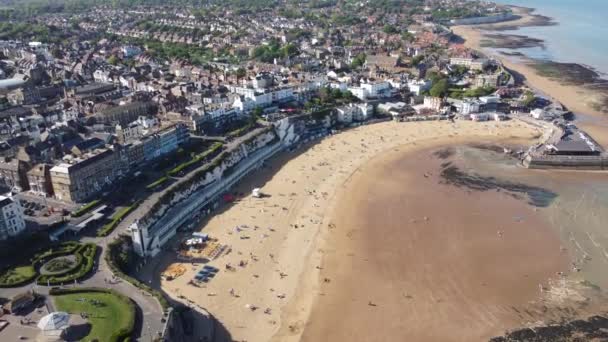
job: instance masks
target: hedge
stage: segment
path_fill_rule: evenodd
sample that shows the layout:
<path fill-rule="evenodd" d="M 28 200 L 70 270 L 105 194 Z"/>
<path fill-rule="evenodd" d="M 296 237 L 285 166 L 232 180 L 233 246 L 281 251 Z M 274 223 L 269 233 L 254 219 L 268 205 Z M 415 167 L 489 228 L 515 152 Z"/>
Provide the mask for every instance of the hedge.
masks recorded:
<path fill-rule="evenodd" d="M 76 211 L 71 214 L 72 217 L 79 217 L 83 215 L 88 212 L 100 203 L 100 200 L 93 200 L 80 208 Z"/>
<path fill-rule="evenodd" d="M 122 220 L 125 216 L 138 207 L 141 202 L 137 201 L 130 206 L 123 209 L 113 216 L 111 222 L 103 226 L 102 229 L 97 232 L 97 237 L 105 237 L 112 233 L 116 227 Z"/>
<path fill-rule="evenodd" d="M 49 257 L 57 257 L 72 254 L 82 245 L 76 242 L 70 241 L 69 242 L 65 242 L 58 245 L 45 250 L 44 252 L 35 254 L 31 261 L 33 265 L 44 259 L 49 259 Z"/>
<path fill-rule="evenodd" d="M 75 253 L 77 257 L 77 266 L 58 275 L 40 275 L 37 279 L 37 283 L 40 285 L 58 285 L 79 280 L 87 276 L 93 269 L 95 259 L 95 255 L 97 250 L 97 245 L 89 242 L 88 244 L 82 245 L 77 249 Z"/>
<path fill-rule="evenodd" d="M 114 275 L 130 283 L 134 286 L 149 293 L 156 298 L 159 302 L 159 303 L 165 312 L 170 308 L 170 304 L 165 297 L 160 291 L 153 289 L 144 283 L 124 273 L 117 265 L 115 261 L 115 257 L 116 249 L 120 247 L 120 243 L 121 243 L 119 239 L 115 239 L 115 240 L 108 244 L 104 256 L 105 260 Z"/>
<path fill-rule="evenodd" d="M 179 165 L 168 172 L 169 176 L 174 176 L 179 175 L 182 171 L 195 164 L 198 163 L 206 158 L 220 150 L 224 145 L 220 142 L 216 142 L 211 145 L 211 147 L 204 152 L 196 156 L 190 160 L 186 162 Z"/>
<path fill-rule="evenodd" d="M 9 281 L 8 277 L 5 273 L 9 271 L 11 270 L 9 269 L 16 269 L 24 266 L 16 266 L 8 268 L 3 271 L 2 270 L 2 275 L 0 278 L 0 288 L 10 288 L 23 286 L 28 284 L 35 280 L 37 276 L 35 269 L 33 269 L 33 273 L 31 276 L 27 276 L 17 281 Z"/>
<path fill-rule="evenodd" d="M 41 252 L 34 254 L 33 257 L 29 259 L 29 263 L 34 269 L 35 274 L 31 277 L 23 279 L 17 282 L 5 283 L 0 283 L 0 288 L 9 288 L 22 286 L 32 282 L 40 276 L 38 271 L 40 267 L 45 260 L 49 260 L 58 257 L 73 254 L 77 249 L 81 245 L 75 242 L 69 242 L 65 242 L 47 249 L 45 249 Z"/>
<path fill-rule="evenodd" d="M 169 179 L 167 176 L 163 176 L 154 182 L 146 186 L 146 189 L 150 190 L 164 183 Z"/>
<path fill-rule="evenodd" d="M 131 337 L 134 333 L 136 312 L 136 305 L 131 298 L 128 297 L 119 292 L 112 289 L 100 288 L 54 288 L 49 291 L 49 294 L 55 296 L 67 294 L 86 293 L 94 292 L 107 293 L 115 296 L 127 303 L 129 307 L 129 319 L 127 322 L 127 327 L 117 331 L 112 334 L 109 342 L 123 342 L 130 341 Z"/>
<path fill-rule="evenodd" d="M 256 124 L 255 122 L 251 122 L 242 127 L 234 130 L 230 132 L 226 135 L 229 138 L 236 138 L 241 136 L 248 132 L 253 128 L 254 128 Z"/>

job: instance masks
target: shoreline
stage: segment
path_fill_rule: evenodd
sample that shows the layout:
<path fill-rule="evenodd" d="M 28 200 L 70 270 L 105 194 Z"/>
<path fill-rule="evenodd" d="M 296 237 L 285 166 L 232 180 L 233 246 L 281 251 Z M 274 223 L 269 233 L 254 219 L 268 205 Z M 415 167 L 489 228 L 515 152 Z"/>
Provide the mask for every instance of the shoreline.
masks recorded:
<path fill-rule="evenodd" d="M 462 139 L 481 142 L 517 139 L 538 139 L 539 129 L 516 120 L 504 122 L 430 122 L 408 123 L 385 122 L 357 127 L 314 143 L 306 150 L 285 153 L 271 160 L 263 173 L 257 172 L 245 178 L 235 191 L 247 194 L 229 207 L 223 208 L 205 224 L 203 232 L 230 246 L 230 252 L 211 264 L 223 269 L 215 279 L 199 288 L 187 284 L 199 267 L 170 258 L 165 259 L 165 268 L 173 263 L 182 263 L 187 269 L 184 275 L 171 281 L 161 281 L 162 288 L 175 299 L 191 302 L 192 306 L 200 306 L 214 315 L 233 340 L 246 339 L 250 341 L 298 341 L 303 330 L 319 288 L 320 265 L 324 250 L 325 231 L 331 221 L 331 211 L 336 202 L 335 194 L 362 166 L 374 157 L 392 149 L 417 149 L 428 144 L 449 144 Z M 254 187 L 260 187 L 269 197 L 257 200 L 249 195 Z M 246 264 L 232 272 L 224 271 L 223 264 L 239 265 L 239 260 L 247 260 Z M 232 297 L 226 292 L 233 287 L 239 297 Z M 254 305 L 261 308 L 253 313 L 245 305 Z M 237 232 L 231 228 L 235 225 L 248 226 Z M 249 259 L 251 255 L 256 255 L 256 261 Z M 262 313 L 267 307 L 269 314 Z"/>
<path fill-rule="evenodd" d="M 488 25 L 453 26 L 452 30 L 454 34 L 462 38 L 465 46 L 471 49 L 481 51 L 485 54 L 500 61 L 506 68 L 522 76 L 528 86 L 557 100 L 577 115 L 577 125 L 588 132 L 604 146 L 608 146 L 608 114 L 601 109 L 605 109 L 608 99 L 608 95 L 600 89 L 590 89 L 594 84 L 585 84 L 581 85 L 563 83 L 565 81 L 540 75 L 533 65 L 539 65 L 539 62 L 517 54 L 513 56 L 507 56 L 500 53 L 496 53 L 482 46 L 486 30 L 490 34 L 495 31 L 506 27 L 510 30 L 525 26 L 533 22 L 533 18 L 528 11 L 518 13 L 523 18 L 513 21 L 509 21 Z"/>

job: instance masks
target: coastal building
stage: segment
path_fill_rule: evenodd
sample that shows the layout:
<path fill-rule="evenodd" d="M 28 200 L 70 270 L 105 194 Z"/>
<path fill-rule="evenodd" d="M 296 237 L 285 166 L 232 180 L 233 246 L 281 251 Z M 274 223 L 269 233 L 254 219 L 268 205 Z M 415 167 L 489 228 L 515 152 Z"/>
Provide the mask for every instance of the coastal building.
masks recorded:
<path fill-rule="evenodd" d="M 368 103 L 350 103 L 350 104 L 342 106 L 336 108 L 337 121 L 346 124 L 351 123 L 354 121 L 359 122 L 367 120 L 373 115 L 373 106 Z"/>
<path fill-rule="evenodd" d="M 472 70 L 482 70 L 489 64 L 489 60 L 485 59 L 463 58 L 451 58 L 450 61 L 450 65 L 457 65 L 464 66 Z"/>
<path fill-rule="evenodd" d="M 51 166 L 48 164 L 38 164 L 33 167 L 27 173 L 27 177 L 29 184 L 29 191 L 37 195 L 48 197 L 53 197 L 53 192 L 52 183 L 50 173 Z"/>
<path fill-rule="evenodd" d="M 481 105 L 479 101 L 475 100 L 465 99 L 457 105 L 458 112 L 461 114 L 466 115 L 479 112 L 480 110 Z"/>
<path fill-rule="evenodd" d="M 12 159 L 8 161 L 0 161 L 0 181 L 6 188 L 18 191 L 28 190 L 27 173 L 27 165 L 23 162 L 16 159 Z"/>
<path fill-rule="evenodd" d="M 18 235 L 25 230 L 26 226 L 23 214 L 23 210 L 19 202 L 8 197 L 0 196 L 0 240 L 4 240 Z"/>
<path fill-rule="evenodd" d="M 442 98 L 439 97 L 425 96 L 423 102 L 423 106 L 434 111 L 438 111 L 441 109 L 443 102 Z"/>
<path fill-rule="evenodd" d="M 51 168 L 50 170 L 51 180 L 55 198 L 62 201 L 77 203 L 81 203 L 90 199 L 96 195 L 106 186 L 112 183 L 122 172 L 122 167 L 119 166 L 120 160 L 114 150 L 106 149 L 90 152 L 80 157 L 74 157 L 70 156 L 64 158 L 64 162 Z"/>
<path fill-rule="evenodd" d="M 488 121 L 490 118 L 489 114 L 485 113 L 473 113 L 475 114 L 470 114 L 470 117 L 472 121 L 480 122 L 481 121 Z"/>
<path fill-rule="evenodd" d="M 392 89 L 390 83 L 386 81 L 368 81 L 366 82 L 361 82 L 359 86 L 348 87 L 348 90 L 356 97 L 364 101 L 370 98 L 384 98 L 392 96 Z"/>
<path fill-rule="evenodd" d="M 418 96 L 423 92 L 430 89 L 431 85 L 431 82 L 427 80 L 410 80 L 407 85 L 410 92 L 417 96 Z"/>
<path fill-rule="evenodd" d="M 189 138 L 188 130 L 185 124 L 177 123 L 145 136 L 140 139 L 143 146 L 143 150 L 144 160 L 147 162 L 174 151 L 178 149 L 180 145 L 186 142 Z"/>
<path fill-rule="evenodd" d="M 126 125 L 138 119 L 139 116 L 147 116 L 154 113 L 156 108 L 153 102 L 134 102 L 106 109 L 97 114 L 96 117 L 101 123 Z"/>

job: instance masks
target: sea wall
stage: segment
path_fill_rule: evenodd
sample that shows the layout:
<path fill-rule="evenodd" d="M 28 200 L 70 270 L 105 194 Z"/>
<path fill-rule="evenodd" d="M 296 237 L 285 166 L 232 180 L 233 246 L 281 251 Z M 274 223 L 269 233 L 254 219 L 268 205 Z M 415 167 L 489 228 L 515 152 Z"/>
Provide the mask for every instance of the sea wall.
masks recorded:
<path fill-rule="evenodd" d="M 272 127 L 267 127 L 263 131 L 241 143 L 237 148 L 228 151 L 224 151 L 203 168 L 193 173 L 187 180 L 177 184 L 162 195 L 138 221 L 139 227 L 148 227 L 152 225 L 162 217 L 170 208 L 183 201 L 188 199 L 193 193 L 202 188 L 221 179 L 224 174 L 229 171 L 242 160 L 246 158 L 251 154 L 271 143 L 278 143 L 278 137 Z"/>
<path fill-rule="evenodd" d="M 531 169 L 562 169 L 585 170 L 608 170 L 608 156 L 550 156 L 546 155 L 540 156 L 527 155 L 523 161 L 523 165 Z"/>

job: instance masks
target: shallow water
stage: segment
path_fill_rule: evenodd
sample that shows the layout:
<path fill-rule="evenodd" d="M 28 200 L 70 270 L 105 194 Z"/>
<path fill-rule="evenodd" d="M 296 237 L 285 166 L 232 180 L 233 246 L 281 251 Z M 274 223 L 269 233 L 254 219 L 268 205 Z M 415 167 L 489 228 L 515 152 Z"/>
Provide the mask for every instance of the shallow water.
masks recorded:
<path fill-rule="evenodd" d="M 608 1 L 602 0 L 500 0 L 501 3 L 536 8 L 536 13 L 554 18 L 559 25 L 535 27 L 524 27 L 514 31 L 505 31 L 500 33 L 524 35 L 544 40 L 546 45 L 542 47 L 527 48 L 515 50 L 535 59 L 548 60 L 569 63 L 575 63 L 592 66 L 596 71 L 608 76 L 608 64 L 605 59 L 608 54 L 608 21 L 605 17 L 608 13 Z"/>
<path fill-rule="evenodd" d="M 505 182 L 524 184 L 531 188 L 543 190 L 527 194 L 533 198 L 537 196 L 548 201 L 546 206 L 540 206 L 536 210 L 542 214 L 548 221 L 553 229 L 559 233 L 563 247 L 567 249 L 573 257 L 579 272 L 572 272 L 571 276 L 580 280 L 586 280 L 603 288 L 608 288 L 608 274 L 604 271 L 608 265 L 608 190 L 608 173 L 595 172 L 544 170 L 529 170 L 517 165 L 512 158 L 492 152 L 468 147 L 457 149 L 457 153 L 464 161 L 468 172 L 473 172 L 483 177 L 493 177 Z"/>

